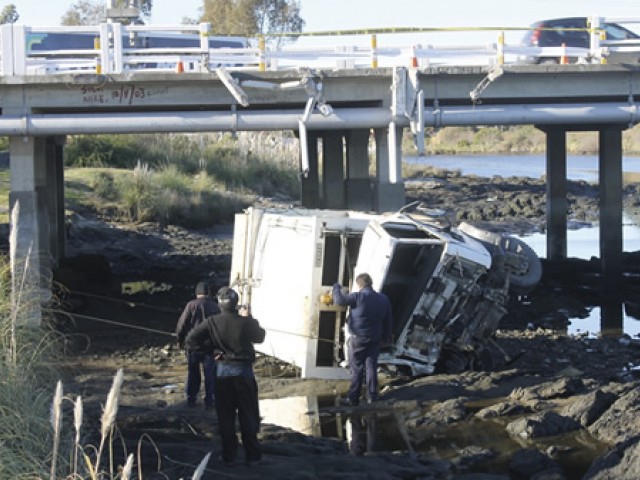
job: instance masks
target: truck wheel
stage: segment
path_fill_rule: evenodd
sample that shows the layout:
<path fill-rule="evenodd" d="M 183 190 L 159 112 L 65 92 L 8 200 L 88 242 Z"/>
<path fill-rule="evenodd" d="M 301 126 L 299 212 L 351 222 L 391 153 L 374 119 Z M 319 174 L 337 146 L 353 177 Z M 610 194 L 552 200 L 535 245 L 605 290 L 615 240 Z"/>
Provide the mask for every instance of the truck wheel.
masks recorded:
<path fill-rule="evenodd" d="M 451 345 L 446 345 L 442 347 L 440 357 L 436 365 L 436 373 L 448 373 L 450 374 L 461 373 L 469 369 L 470 359 L 466 353 Z"/>
<path fill-rule="evenodd" d="M 542 265 L 539 258 L 530 246 L 520 239 L 507 235 L 488 231 L 464 222 L 457 227 L 460 231 L 473 238 L 485 245 L 493 257 L 507 253 L 513 253 L 524 257 L 524 262 L 526 262 L 526 270 L 523 272 L 504 272 L 509 274 L 510 288 L 517 292 L 523 292 L 532 288 L 540 281 L 542 274 Z"/>
<path fill-rule="evenodd" d="M 502 243 L 502 247 L 505 252 L 517 253 L 525 258 L 526 268 L 525 272 L 510 272 L 510 287 L 514 290 L 520 292 L 525 292 L 531 289 L 540 282 L 542 275 L 542 265 L 540 259 L 530 246 L 521 240 L 510 236 L 505 236 Z"/>

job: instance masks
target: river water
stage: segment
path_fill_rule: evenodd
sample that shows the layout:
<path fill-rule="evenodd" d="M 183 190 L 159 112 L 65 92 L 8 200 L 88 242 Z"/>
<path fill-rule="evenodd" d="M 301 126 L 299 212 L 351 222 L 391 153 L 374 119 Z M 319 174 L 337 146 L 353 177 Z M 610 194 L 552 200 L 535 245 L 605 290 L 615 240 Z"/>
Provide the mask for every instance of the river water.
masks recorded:
<path fill-rule="evenodd" d="M 524 176 L 538 179 L 546 173 L 546 161 L 543 153 L 533 155 L 429 155 L 420 157 L 414 156 L 406 156 L 402 159 L 407 163 L 422 163 L 450 170 L 460 170 L 463 175 L 493 176 L 498 175 L 505 177 L 516 176 Z M 571 180 L 582 180 L 596 182 L 598 175 L 598 157 L 594 155 L 567 155 L 567 177 Z M 628 173 L 640 173 L 640 157 L 623 157 L 623 172 Z"/>
<path fill-rule="evenodd" d="M 486 177 L 497 175 L 504 177 L 523 176 L 539 179 L 546 173 L 545 157 L 542 153 L 535 155 L 443 155 L 416 157 L 406 156 L 403 160 L 408 163 L 422 163 L 449 170 L 458 170 L 464 175 L 475 175 Z M 567 248 L 569 257 L 585 259 L 599 256 L 599 228 L 593 227 L 567 231 L 568 244 Z M 598 157 L 594 155 L 579 156 L 575 155 L 567 155 L 567 177 L 571 180 L 582 180 L 596 183 L 598 179 Z M 591 311 L 589 317 L 584 319 L 571 319 L 568 333 L 572 334 L 588 332 L 595 335 L 599 332 L 602 319 L 600 307 L 594 307 Z M 623 251 L 640 251 L 640 227 L 625 218 L 623 229 Z M 546 234 L 534 234 L 523 238 L 541 258 L 546 257 Z M 623 332 L 633 336 L 640 336 L 640 321 L 623 313 Z M 623 157 L 623 173 L 628 174 L 640 173 L 640 157 Z"/>

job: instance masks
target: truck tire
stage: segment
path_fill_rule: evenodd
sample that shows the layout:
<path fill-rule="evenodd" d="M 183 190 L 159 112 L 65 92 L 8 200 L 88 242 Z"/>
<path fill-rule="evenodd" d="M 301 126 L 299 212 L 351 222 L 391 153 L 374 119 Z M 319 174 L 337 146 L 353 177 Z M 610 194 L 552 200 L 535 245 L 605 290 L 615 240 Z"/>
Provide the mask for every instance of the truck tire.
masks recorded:
<path fill-rule="evenodd" d="M 520 239 L 507 235 L 488 231 L 464 222 L 457 227 L 460 231 L 477 240 L 486 246 L 492 257 L 506 253 L 516 253 L 524 257 L 527 265 L 526 271 L 521 273 L 505 272 L 503 273 L 509 273 L 510 288 L 517 292 L 525 292 L 535 286 L 540 280 L 542 276 L 542 265 L 539 258 L 530 246 Z"/>

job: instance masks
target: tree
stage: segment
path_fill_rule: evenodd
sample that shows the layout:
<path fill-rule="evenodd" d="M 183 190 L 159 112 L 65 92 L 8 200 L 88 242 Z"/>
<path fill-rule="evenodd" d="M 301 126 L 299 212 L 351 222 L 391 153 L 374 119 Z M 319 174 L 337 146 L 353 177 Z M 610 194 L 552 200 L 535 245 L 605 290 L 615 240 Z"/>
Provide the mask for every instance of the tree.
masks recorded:
<path fill-rule="evenodd" d="M 0 24 L 15 23 L 19 19 L 19 15 L 14 4 L 10 4 L 5 6 L 0 14 Z"/>
<path fill-rule="evenodd" d="M 76 3 L 72 4 L 63 16 L 61 20 L 62 25 L 95 25 L 107 21 L 107 13 L 104 0 L 78 0 Z M 113 8 L 125 8 L 132 4 L 140 9 L 140 17 L 149 17 L 151 14 L 152 4 L 153 0 L 113 0 Z M 134 20 L 135 23 L 142 23 L 142 20 L 139 18 Z"/>
<path fill-rule="evenodd" d="M 98 25 L 106 20 L 106 14 L 104 2 L 100 0 L 78 0 L 76 3 L 72 4 L 62 17 L 61 20 L 61 24 L 69 26 L 74 25 Z"/>
<path fill-rule="evenodd" d="M 217 34 L 230 35 L 237 35 L 249 37 L 263 35 L 301 32 L 305 24 L 300 15 L 300 5 L 298 0 L 205 0 L 201 21 L 211 23 L 213 32 Z M 278 36 L 274 43 L 280 44 L 283 38 Z"/>

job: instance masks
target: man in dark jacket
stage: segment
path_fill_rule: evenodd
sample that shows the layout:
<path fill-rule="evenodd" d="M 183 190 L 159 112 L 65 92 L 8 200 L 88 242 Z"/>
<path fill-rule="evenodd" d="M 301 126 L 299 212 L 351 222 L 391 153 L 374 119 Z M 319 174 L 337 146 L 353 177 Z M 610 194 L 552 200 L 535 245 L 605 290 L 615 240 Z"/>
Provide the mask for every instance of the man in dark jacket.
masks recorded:
<path fill-rule="evenodd" d="M 187 345 L 195 348 L 208 342 L 212 343 L 216 357 L 216 408 L 222 445 L 222 460 L 229 465 L 235 461 L 238 445 L 235 428 L 236 413 L 239 421 L 246 462 L 250 464 L 259 462 L 262 456 L 261 448 L 257 439 L 260 423 L 258 400 L 258 391 L 253 369 L 255 358 L 254 344 L 264 342 L 265 331 L 248 312 L 243 316 L 236 311 L 239 296 L 231 287 L 222 287 L 217 294 L 218 304 L 223 312 L 207 318 L 206 321 L 191 331 L 187 338 Z"/>
<path fill-rule="evenodd" d="M 351 376 L 350 386 L 346 404 L 355 406 L 359 404 L 361 388 L 366 369 L 366 381 L 369 404 L 378 398 L 378 380 L 377 376 L 378 358 L 382 343 L 390 343 L 392 334 L 392 322 L 391 305 L 386 295 L 376 292 L 372 287 L 372 280 L 369 274 L 363 273 L 356 277 L 355 282 L 359 290 L 345 295 L 342 291 L 342 286 L 337 282 L 333 287 L 333 300 L 335 304 L 350 307 L 350 312 L 347 322 L 349 337 L 348 353 Z"/>
<path fill-rule="evenodd" d="M 196 349 L 186 348 L 186 355 L 188 370 L 186 384 L 187 405 L 191 407 L 195 406 L 201 383 L 201 367 L 204 378 L 205 390 L 204 404 L 206 409 L 213 408 L 214 402 L 215 372 L 215 364 L 211 349 L 203 347 Z M 190 331 L 210 316 L 220 312 L 217 304 L 210 295 L 211 287 L 207 282 L 199 282 L 196 287 L 196 298 L 187 303 L 177 323 L 176 334 L 180 347 L 184 347 L 186 337 Z"/>

